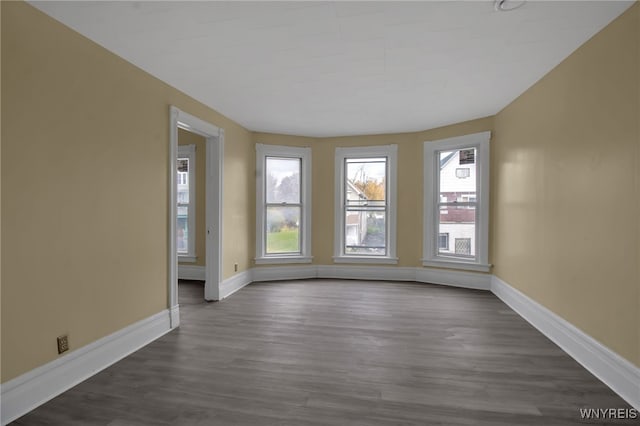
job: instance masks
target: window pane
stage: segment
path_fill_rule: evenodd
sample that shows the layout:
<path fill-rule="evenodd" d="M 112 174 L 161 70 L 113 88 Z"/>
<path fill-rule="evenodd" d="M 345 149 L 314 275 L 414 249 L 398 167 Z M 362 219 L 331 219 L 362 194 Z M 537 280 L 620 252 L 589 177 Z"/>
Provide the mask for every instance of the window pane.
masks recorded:
<path fill-rule="evenodd" d="M 378 255 L 386 255 L 386 215 L 384 211 L 357 211 L 352 210 L 346 211 L 345 224 L 345 254 Z"/>
<path fill-rule="evenodd" d="M 468 258 L 470 259 L 475 257 L 475 234 L 476 220 L 475 207 L 453 206 L 449 205 L 440 207 L 440 211 L 438 229 L 439 234 L 438 249 L 439 254 L 449 255 Z M 447 245 L 444 244 L 444 235 L 446 235 Z"/>
<path fill-rule="evenodd" d="M 188 180 L 189 164 L 189 158 L 179 158 L 177 161 L 177 199 L 179 203 L 189 204 L 189 184 Z"/>
<path fill-rule="evenodd" d="M 439 184 L 439 194 L 441 202 L 464 202 L 475 201 L 476 193 L 476 148 L 469 148 L 452 151 L 442 151 L 438 153 L 438 160 L 440 165 Z"/>
<path fill-rule="evenodd" d="M 347 159 L 345 164 L 347 181 L 345 190 L 347 206 L 380 206 L 384 207 L 386 203 L 386 166 L 387 160 L 385 156 L 381 158 L 351 159 Z"/>
<path fill-rule="evenodd" d="M 266 213 L 267 217 L 266 242 L 266 254 L 287 253 L 300 253 L 301 249 L 300 240 L 300 219 L 301 207 L 293 207 L 269 206 Z"/>
<path fill-rule="evenodd" d="M 449 234 L 447 233 L 440 233 L 438 239 L 438 248 L 442 250 L 448 250 L 449 248 Z"/>
<path fill-rule="evenodd" d="M 188 240 L 189 236 L 188 221 L 188 206 L 178 206 L 177 211 L 177 222 L 176 226 L 177 240 L 177 252 L 182 254 L 183 253 L 188 253 Z"/>
<path fill-rule="evenodd" d="M 266 203 L 292 203 L 296 204 L 300 203 L 300 190 L 301 158 L 288 158 L 266 157 Z"/>

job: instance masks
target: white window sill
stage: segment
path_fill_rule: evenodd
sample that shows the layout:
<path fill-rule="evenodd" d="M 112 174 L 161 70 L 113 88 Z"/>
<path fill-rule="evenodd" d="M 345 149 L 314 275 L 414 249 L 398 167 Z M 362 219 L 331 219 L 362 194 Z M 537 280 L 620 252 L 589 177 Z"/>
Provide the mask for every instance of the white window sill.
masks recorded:
<path fill-rule="evenodd" d="M 181 263 L 194 263 L 197 261 L 197 257 L 196 256 L 178 255 L 178 262 Z"/>
<path fill-rule="evenodd" d="M 475 271 L 482 272 L 489 272 L 492 266 L 491 264 L 485 264 L 469 262 L 466 262 L 462 260 L 446 259 L 423 259 L 422 262 L 423 266 L 446 268 L 452 269 L 463 270 Z"/>
<path fill-rule="evenodd" d="M 298 263 L 311 263 L 313 258 L 309 256 L 302 256 L 296 255 L 298 256 L 272 256 L 256 258 L 254 260 L 255 264 L 275 264 Z"/>
<path fill-rule="evenodd" d="M 334 263 L 358 263 L 381 264 L 398 264 L 398 257 L 369 256 L 346 256 L 334 256 L 333 259 Z"/>

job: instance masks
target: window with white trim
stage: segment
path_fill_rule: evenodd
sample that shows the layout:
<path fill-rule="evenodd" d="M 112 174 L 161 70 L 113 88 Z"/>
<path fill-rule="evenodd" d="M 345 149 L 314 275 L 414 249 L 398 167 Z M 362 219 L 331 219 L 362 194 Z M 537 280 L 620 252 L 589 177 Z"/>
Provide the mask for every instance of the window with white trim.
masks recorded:
<path fill-rule="evenodd" d="M 196 149 L 194 144 L 189 145 L 179 145 L 177 159 L 177 205 L 176 242 L 178 257 L 180 262 L 195 262 L 196 259 L 195 248 L 195 161 Z"/>
<path fill-rule="evenodd" d="M 334 261 L 346 263 L 397 263 L 396 250 L 396 208 L 397 145 L 348 148 L 337 148 L 335 160 L 335 207 Z"/>
<path fill-rule="evenodd" d="M 288 263 L 311 262 L 311 149 L 307 148 L 256 144 L 256 168 L 257 172 L 256 195 L 256 263 Z"/>
<path fill-rule="evenodd" d="M 489 193 L 489 149 L 490 131 L 435 141 L 424 142 L 424 186 L 425 190 L 424 207 L 424 220 L 423 265 L 489 272 L 488 255 Z"/>

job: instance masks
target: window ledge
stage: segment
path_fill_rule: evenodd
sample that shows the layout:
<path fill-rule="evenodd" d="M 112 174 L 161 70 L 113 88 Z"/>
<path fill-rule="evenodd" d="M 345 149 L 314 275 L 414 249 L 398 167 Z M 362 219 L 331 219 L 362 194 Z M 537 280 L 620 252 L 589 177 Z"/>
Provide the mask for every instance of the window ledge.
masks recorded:
<path fill-rule="evenodd" d="M 194 263 L 197 261 L 197 257 L 195 256 L 182 255 L 178 255 L 178 262 L 181 263 Z"/>
<path fill-rule="evenodd" d="M 398 264 L 398 257 L 381 257 L 371 256 L 334 256 L 333 259 L 334 263 L 358 263 L 381 264 Z"/>
<path fill-rule="evenodd" d="M 492 266 L 491 264 L 484 264 L 478 263 L 466 262 L 462 260 L 427 259 L 422 259 L 423 266 L 446 268 L 452 269 L 463 270 L 475 271 L 482 272 L 489 272 Z"/>
<path fill-rule="evenodd" d="M 311 263 L 313 258 L 314 257 L 308 256 L 302 256 L 296 255 L 298 256 L 272 256 L 256 258 L 254 260 L 255 264 L 275 264 L 298 263 Z"/>

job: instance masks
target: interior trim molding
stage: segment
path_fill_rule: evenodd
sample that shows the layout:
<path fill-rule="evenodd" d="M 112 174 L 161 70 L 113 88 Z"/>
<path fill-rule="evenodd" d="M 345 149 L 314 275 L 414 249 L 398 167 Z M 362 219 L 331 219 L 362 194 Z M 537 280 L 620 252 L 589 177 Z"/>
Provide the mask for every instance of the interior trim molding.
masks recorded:
<path fill-rule="evenodd" d="M 483 273 L 418 267 L 403 267 L 368 265 L 341 265 L 313 265 L 254 267 L 252 271 L 252 281 L 269 281 L 316 278 L 378 280 L 393 281 L 412 281 L 483 290 L 491 290 L 491 275 Z"/>
<path fill-rule="evenodd" d="M 640 369 L 567 321 L 511 286 L 500 278 L 494 275 L 491 284 L 491 291 L 506 304 L 595 376 L 636 409 L 640 411 Z"/>
<path fill-rule="evenodd" d="M 252 270 L 248 270 L 236 274 L 231 277 L 226 279 L 222 281 L 220 285 L 219 296 L 218 301 L 228 297 L 252 282 Z"/>
<path fill-rule="evenodd" d="M 178 279 L 192 280 L 196 280 L 205 281 L 205 266 L 189 265 L 178 264 Z"/>
<path fill-rule="evenodd" d="M 412 281 L 467 288 L 489 291 L 491 286 L 491 274 L 431 268 L 424 268 L 365 265 L 315 265 L 302 264 L 281 266 L 277 265 L 267 266 L 258 266 L 236 274 L 221 282 L 219 300 L 226 298 L 252 282 L 273 281 L 280 281 L 317 278 L 334 279 L 351 279 L 397 281 Z M 179 278 L 184 279 L 195 279 L 204 280 L 204 271 L 199 272 L 198 266 L 180 265 Z"/>
<path fill-rule="evenodd" d="M 416 281 L 426 283 L 430 283 L 472 289 L 489 291 L 491 288 L 491 283 L 492 275 L 487 273 L 431 268 L 416 268 Z"/>
<path fill-rule="evenodd" d="M 317 266 L 313 265 L 301 265 L 299 266 L 280 266 L 256 267 L 252 269 L 252 281 L 258 282 L 263 281 L 273 281 L 288 280 L 318 278 Z"/>
<path fill-rule="evenodd" d="M 71 352 L 2 384 L 1 389 L 1 406 L 0 423 L 5 425 L 24 415 L 53 398 L 162 336 L 171 330 L 169 309 L 167 309 L 135 323 Z"/>
<path fill-rule="evenodd" d="M 365 265 L 359 264 L 355 265 L 317 265 L 318 278 L 345 279 L 379 280 L 394 281 L 414 281 L 416 275 L 415 268 L 387 266 Z"/>
<path fill-rule="evenodd" d="M 180 323 L 180 320 L 179 305 L 174 305 L 176 306 L 172 306 L 169 310 L 170 320 L 170 325 L 171 329 L 178 327 L 179 327 Z"/>

